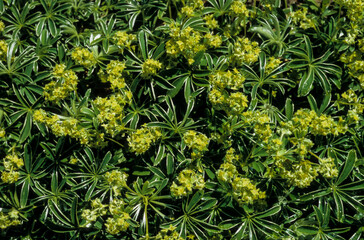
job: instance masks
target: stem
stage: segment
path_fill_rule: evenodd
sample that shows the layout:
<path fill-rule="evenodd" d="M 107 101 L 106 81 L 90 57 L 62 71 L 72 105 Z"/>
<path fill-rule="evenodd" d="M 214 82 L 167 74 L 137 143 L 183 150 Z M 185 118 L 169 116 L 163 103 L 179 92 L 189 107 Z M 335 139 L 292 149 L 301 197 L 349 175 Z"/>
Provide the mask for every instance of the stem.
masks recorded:
<path fill-rule="evenodd" d="M 246 16 L 244 16 L 244 37 L 246 37 L 247 29 L 246 24 L 247 24 L 246 20 Z"/>
<path fill-rule="evenodd" d="M 315 157 L 319 160 L 322 161 L 322 159 L 318 156 L 312 152 L 310 150 L 309 152 L 310 154 Z"/>
<path fill-rule="evenodd" d="M 122 147 L 123 147 L 125 146 L 115 140 L 111 138 L 105 137 L 105 139 L 113 142 L 117 144 Z"/>
<path fill-rule="evenodd" d="M 172 14 L 171 5 L 171 1 L 173 0 L 169 0 L 168 2 L 169 16 L 171 18 L 172 18 Z"/>
<path fill-rule="evenodd" d="M 146 240 L 149 240 L 149 226 L 148 222 L 147 213 L 148 200 L 145 196 L 144 200 L 144 204 L 145 206 L 144 211 L 144 215 L 146 227 Z"/>
<path fill-rule="evenodd" d="M 123 186 L 128 190 L 136 195 L 141 196 L 143 196 L 139 194 L 128 186 L 128 185 Z"/>

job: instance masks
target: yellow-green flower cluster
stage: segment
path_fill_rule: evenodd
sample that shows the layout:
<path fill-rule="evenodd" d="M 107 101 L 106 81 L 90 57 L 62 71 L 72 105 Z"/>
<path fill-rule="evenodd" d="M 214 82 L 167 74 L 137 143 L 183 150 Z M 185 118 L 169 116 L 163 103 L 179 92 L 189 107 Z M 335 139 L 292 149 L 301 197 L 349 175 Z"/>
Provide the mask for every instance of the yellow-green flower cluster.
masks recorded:
<path fill-rule="evenodd" d="M 270 123 L 271 121 L 269 116 L 265 113 L 258 111 L 247 111 L 249 112 L 244 112 L 242 116 L 245 122 L 246 123 L 250 125 L 254 126 L 254 132 L 257 137 L 265 143 L 268 143 L 269 139 L 272 137 L 273 133 L 272 128 L 271 130 Z"/>
<path fill-rule="evenodd" d="M 86 219 L 86 226 L 91 223 L 96 221 L 98 217 L 99 217 L 103 216 L 107 214 L 107 205 L 102 204 L 100 199 L 99 198 L 95 198 L 97 199 L 92 200 L 91 205 L 91 209 L 84 209 L 81 216 L 85 221 Z"/>
<path fill-rule="evenodd" d="M 218 22 L 214 17 L 213 14 L 210 14 L 205 16 L 204 15 L 203 19 L 205 22 L 205 23 L 209 29 L 215 29 L 219 27 Z"/>
<path fill-rule="evenodd" d="M 109 210 L 112 216 L 113 215 L 119 215 L 123 213 L 124 211 L 125 202 L 121 199 L 115 198 L 113 198 L 109 204 Z"/>
<path fill-rule="evenodd" d="M 203 9 L 204 5 L 204 4 L 203 0 L 188 0 L 185 2 L 185 6 L 181 9 L 182 14 L 184 14 L 188 17 L 191 17 L 195 15 L 196 11 Z"/>
<path fill-rule="evenodd" d="M 129 49 L 131 48 L 131 44 L 136 40 L 136 36 L 133 34 L 128 34 L 124 31 L 117 31 L 114 35 L 112 39 L 114 39 L 113 40 L 119 48 L 122 53 L 126 47 L 127 48 Z"/>
<path fill-rule="evenodd" d="M 229 114 L 238 115 L 248 106 L 248 100 L 246 96 L 242 93 L 240 92 L 236 92 L 232 93 L 229 95 L 226 90 L 221 91 L 221 90 L 217 88 L 213 88 L 209 93 L 209 97 L 208 95 L 210 101 L 216 109 L 225 111 Z"/>
<path fill-rule="evenodd" d="M 22 220 L 19 217 L 19 213 L 16 209 L 12 208 L 8 213 L 0 212 L 0 229 L 5 229 L 9 227 L 18 225 L 22 224 Z"/>
<path fill-rule="evenodd" d="M 185 196 L 191 193 L 195 189 L 201 190 L 205 187 L 205 183 L 204 178 L 202 174 L 194 171 L 195 170 L 189 169 L 183 169 L 179 174 L 177 178 L 178 184 L 174 181 L 170 189 L 172 195 L 176 197 L 180 197 Z"/>
<path fill-rule="evenodd" d="M 225 111 L 229 114 L 240 114 L 248 105 L 248 99 L 243 93 L 239 92 L 231 92 L 231 90 L 237 90 L 243 87 L 243 84 L 245 80 L 244 76 L 235 68 L 231 71 L 229 70 L 225 72 L 221 71 L 217 72 L 209 76 L 210 83 L 212 87 L 211 91 L 209 93 L 209 99 L 210 101 L 216 109 Z"/>
<path fill-rule="evenodd" d="M 61 120 L 58 115 L 54 115 L 49 118 L 47 114 L 43 109 L 39 109 L 34 111 L 33 115 L 33 119 L 38 122 L 43 123 L 50 128 L 55 135 L 60 136 L 69 136 L 78 140 L 83 144 L 87 145 L 92 143 L 92 137 L 90 131 L 86 129 L 81 126 L 79 120 L 71 117 Z M 99 134 L 95 136 L 100 139 L 100 144 L 103 143 L 103 134 Z M 94 140 L 93 144 L 95 144 Z"/>
<path fill-rule="evenodd" d="M 123 72 L 125 68 L 125 64 L 126 63 L 115 60 L 113 60 L 107 65 L 106 70 L 106 74 L 104 71 L 100 70 L 99 72 L 99 76 L 102 82 L 108 82 L 111 84 L 111 88 L 112 90 L 123 89 L 126 87 L 125 79 L 123 75 Z"/>
<path fill-rule="evenodd" d="M 187 147 L 191 149 L 192 150 L 191 157 L 193 159 L 197 159 L 202 157 L 204 152 L 208 150 L 209 138 L 205 135 L 201 133 L 197 132 L 193 130 L 188 130 L 190 131 L 185 132 L 183 136 L 183 140 Z"/>
<path fill-rule="evenodd" d="M 204 37 L 206 40 L 208 46 L 211 47 L 216 48 L 220 46 L 221 46 L 222 42 L 222 40 L 221 36 L 217 34 L 213 35 L 212 33 L 206 33 L 204 36 Z"/>
<path fill-rule="evenodd" d="M 230 7 L 231 12 L 230 13 L 231 15 L 239 17 L 248 17 L 249 15 L 249 10 L 248 10 L 246 5 L 243 1 L 239 0 L 234 0 Z"/>
<path fill-rule="evenodd" d="M 0 138 L 1 138 L 5 137 L 6 133 L 5 129 L 1 127 L 0 128 Z"/>
<path fill-rule="evenodd" d="M 184 240 L 184 238 L 180 237 L 178 232 L 175 229 L 177 228 L 172 225 L 171 225 L 167 228 L 163 229 L 156 235 L 155 239 L 160 240 Z"/>
<path fill-rule="evenodd" d="M 123 212 L 121 213 L 112 217 L 109 217 L 106 221 L 105 225 L 106 227 L 106 231 L 111 234 L 114 235 L 127 230 L 130 225 L 127 220 L 131 218 L 129 214 L 125 212 Z"/>
<path fill-rule="evenodd" d="M 124 124 L 123 126 L 122 120 L 124 116 L 124 109 L 126 105 L 130 103 L 132 98 L 132 92 L 125 90 L 123 92 L 114 94 L 104 98 L 98 96 L 93 102 L 94 106 L 97 108 L 98 112 L 97 118 L 101 124 L 101 125 L 106 131 L 106 132 L 112 136 L 114 136 L 124 129 Z"/>
<path fill-rule="evenodd" d="M 359 121 L 359 116 L 363 115 L 364 107 L 364 99 L 358 97 L 355 92 L 351 89 L 348 90 L 341 95 L 342 97 L 341 101 L 339 101 L 339 104 L 346 105 L 348 105 L 350 109 L 348 111 L 348 115 L 347 113 L 348 119 L 348 125 L 352 123 L 358 123 Z"/>
<path fill-rule="evenodd" d="M 252 204 L 257 201 L 262 200 L 266 198 L 266 195 L 264 191 L 262 191 L 258 188 L 256 186 L 249 178 L 241 177 L 234 177 L 231 183 L 233 190 L 233 196 L 239 204 L 239 205 L 243 206 L 245 204 Z"/>
<path fill-rule="evenodd" d="M 219 180 L 225 182 L 230 183 L 233 189 L 233 196 L 236 201 L 241 205 L 248 204 L 252 204 L 256 201 L 263 200 L 265 197 L 265 193 L 257 188 L 255 184 L 252 183 L 250 179 L 241 176 L 238 171 L 235 164 L 241 157 L 235 153 L 235 149 L 229 147 L 224 158 L 224 163 L 220 165 L 220 167 L 216 173 Z"/>
<path fill-rule="evenodd" d="M 309 186 L 312 182 L 318 175 L 318 173 L 317 168 L 313 166 L 311 162 L 307 160 L 301 160 L 297 163 L 292 163 L 290 160 L 286 159 L 281 159 L 277 161 L 276 160 L 275 164 L 278 168 L 277 167 L 278 174 L 281 178 L 286 179 L 290 185 L 299 187 L 300 188 L 305 188 Z"/>
<path fill-rule="evenodd" d="M 300 28 L 304 29 L 313 28 L 315 27 L 315 23 L 313 19 L 314 18 L 311 18 L 307 17 L 308 9 L 303 7 L 303 8 L 297 11 L 291 13 L 292 20 L 294 24 L 298 25 L 299 23 Z"/>
<path fill-rule="evenodd" d="M 297 148 L 293 151 L 298 154 L 299 158 L 303 159 L 306 155 L 311 149 L 314 145 L 314 144 L 310 139 L 302 137 L 302 138 L 291 137 L 290 139 L 289 137 L 290 142 Z"/>
<path fill-rule="evenodd" d="M 329 157 L 330 158 L 324 158 L 320 159 L 320 163 L 318 167 L 318 172 L 322 174 L 323 177 L 328 178 L 333 178 L 338 176 L 338 170 L 335 164 L 334 159 Z"/>
<path fill-rule="evenodd" d="M 188 60 L 188 64 L 193 64 L 195 55 L 199 52 L 206 50 L 205 46 L 201 42 L 203 37 L 200 32 L 194 30 L 189 26 L 183 29 L 175 23 L 171 23 L 169 27 L 170 27 L 170 35 L 171 39 L 167 41 L 166 46 L 166 50 L 167 54 L 173 57 L 177 57 L 181 54 Z"/>
<path fill-rule="evenodd" d="M 58 101 L 64 99 L 69 96 L 70 93 L 77 90 L 78 78 L 74 71 L 70 70 L 66 70 L 65 71 L 66 67 L 64 64 L 58 64 L 54 67 L 53 72 L 53 76 L 56 80 L 49 83 L 45 85 L 44 90 L 44 96 L 47 101 Z"/>
<path fill-rule="evenodd" d="M 229 71 L 218 71 L 215 73 L 209 76 L 209 81 L 213 88 L 218 88 L 223 89 L 227 88 L 233 90 L 237 90 L 243 87 L 243 84 L 245 80 L 245 78 L 235 67 L 232 71 L 228 70 Z"/>
<path fill-rule="evenodd" d="M 359 51 L 356 51 L 350 54 L 345 54 L 341 55 L 340 60 L 341 61 L 347 64 L 347 65 L 349 69 L 349 74 L 355 78 L 359 80 L 360 85 L 364 90 L 364 62 L 362 59 L 364 52 L 364 50 L 361 54 Z"/>
<path fill-rule="evenodd" d="M 144 78 L 148 78 L 149 77 L 157 74 L 157 70 L 158 72 L 162 67 L 162 63 L 157 60 L 153 59 L 148 59 L 143 63 L 142 68 L 142 75 Z"/>
<path fill-rule="evenodd" d="M 335 0 L 335 2 L 336 2 L 347 9 L 347 15 L 352 23 L 354 23 L 351 25 L 359 25 L 363 24 L 362 20 L 364 19 L 364 1 L 362 0 Z"/>
<path fill-rule="evenodd" d="M 270 57 L 268 60 L 268 62 L 265 68 L 265 70 L 267 73 L 268 74 L 272 72 L 274 70 L 279 67 L 279 65 L 283 62 L 278 58 L 274 57 Z"/>
<path fill-rule="evenodd" d="M 114 170 L 110 172 L 108 172 L 105 174 L 105 178 L 106 182 L 110 185 L 110 187 L 113 191 L 115 195 L 116 196 L 120 195 L 120 192 L 122 188 L 126 186 L 127 178 L 128 176 L 129 175 L 124 172 L 118 170 Z"/>
<path fill-rule="evenodd" d="M 8 155 L 3 159 L 4 171 L 1 172 L 1 178 L 4 183 L 10 183 L 8 184 L 14 183 L 17 181 L 20 175 L 20 174 L 17 170 L 23 166 L 24 164 L 23 159 L 19 158 L 17 154 L 13 153 Z"/>
<path fill-rule="evenodd" d="M 0 40 L 0 61 L 6 61 L 7 53 L 8 46 L 6 42 L 4 41 L 6 40 Z"/>
<path fill-rule="evenodd" d="M 233 52 L 231 58 L 232 63 L 236 64 L 240 66 L 244 63 L 249 65 L 257 61 L 258 61 L 258 57 L 261 51 L 258 42 L 253 41 L 252 43 L 248 38 L 242 38 L 238 37 L 235 42 L 233 46 Z"/>
<path fill-rule="evenodd" d="M 337 135 L 342 132 L 339 130 L 341 129 L 337 129 L 337 124 L 331 116 L 324 114 L 319 115 L 321 116 L 316 116 L 311 123 L 311 134 L 316 135 L 321 135 L 325 136 L 329 134 L 332 134 Z"/>
<path fill-rule="evenodd" d="M 106 224 L 105 225 L 107 229 L 105 230 L 111 234 L 117 234 L 122 231 L 126 231 L 130 224 L 126 221 L 131 218 L 130 217 L 128 213 L 124 211 L 124 207 L 125 203 L 122 199 L 113 198 L 111 202 L 109 204 L 109 208 L 110 214 L 114 216 L 111 219 L 110 217 L 106 220 Z"/>
<path fill-rule="evenodd" d="M 3 32 L 5 29 L 5 25 L 3 21 L 0 21 L 0 32 Z"/>
<path fill-rule="evenodd" d="M 281 123 L 282 126 L 292 132 L 301 133 L 305 135 L 306 134 L 310 133 L 314 135 L 321 135 L 325 136 L 331 134 L 336 136 L 343 133 L 347 132 L 347 127 L 341 117 L 338 122 L 334 121 L 332 117 L 328 115 L 322 114 L 318 116 L 315 111 L 306 109 L 299 109 L 294 115 L 291 121 Z"/>
<path fill-rule="evenodd" d="M 248 108 L 248 100 L 246 96 L 243 93 L 239 92 L 234 92 L 236 93 L 231 93 L 229 99 L 228 104 L 229 102 L 229 110 L 233 113 L 241 113 L 247 106 Z"/>
<path fill-rule="evenodd" d="M 84 66 L 87 69 L 89 69 L 96 64 L 96 60 L 92 52 L 91 52 L 85 48 L 82 48 L 78 47 L 73 50 L 71 55 L 72 59 L 76 62 L 76 64 Z"/>
<path fill-rule="evenodd" d="M 105 223 L 106 231 L 111 234 L 117 234 L 122 231 L 126 231 L 130 224 L 126 221 L 131 218 L 128 213 L 124 211 L 124 207 L 125 203 L 120 199 L 114 198 L 110 201 L 108 205 L 107 204 L 103 204 L 99 198 L 97 198 L 91 201 L 91 209 L 84 209 L 81 216 L 86 221 L 85 226 L 88 227 L 92 223 L 96 221 L 98 217 L 102 217 L 103 216 L 108 215 L 108 209 L 112 216 L 107 218 Z"/>
<path fill-rule="evenodd" d="M 235 162 L 239 160 L 239 155 L 236 155 L 235 153 L 235 149 L 231 148 L 227 150 L 224 160 L 224 163 L 220 165 L 220 167 L 216 173 L 218 179 L 225 182 L 232 183 L 232 180 L 239 175 L 236 167 L 234 164 Z"/>
<path fill-rule="evenodd" d="M 137 154 L 142 154 L 146 152 L 154 142 L 156 142 L 162 135 L 161 131 L 157 128 L 153 127 L 147 127 L 145 123 L 142 127 L 142 128 L 138 129 L 130 134 L 127 139 L 128 142 L 132 152 L 134 152 Z"/>

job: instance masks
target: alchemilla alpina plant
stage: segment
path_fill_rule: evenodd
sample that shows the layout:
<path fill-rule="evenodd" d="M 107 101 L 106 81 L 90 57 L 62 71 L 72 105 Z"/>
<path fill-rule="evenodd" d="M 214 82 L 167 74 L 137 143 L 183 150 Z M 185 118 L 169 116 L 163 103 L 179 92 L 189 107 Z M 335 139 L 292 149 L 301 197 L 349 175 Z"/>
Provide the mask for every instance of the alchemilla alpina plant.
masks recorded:
<path fill-rule="evenodd" d="M 201 239 L 253 239 L 301 240 L 310 239 L 361 240 L 364 236 L 364 0 L 309 0 L 305 1 L 275 0 L 51 0 L 0 0 L 0 239 L 18 240 L 23 239 L 147 239 Z"/>

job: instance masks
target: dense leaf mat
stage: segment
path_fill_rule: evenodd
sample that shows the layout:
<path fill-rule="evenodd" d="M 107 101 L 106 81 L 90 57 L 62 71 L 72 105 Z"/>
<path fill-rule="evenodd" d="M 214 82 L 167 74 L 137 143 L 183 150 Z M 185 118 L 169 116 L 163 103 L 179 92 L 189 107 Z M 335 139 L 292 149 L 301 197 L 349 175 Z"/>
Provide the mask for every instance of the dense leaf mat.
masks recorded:
<path fill-rule="evenodd" d="M 0 217 L 1 239 L 274 239 L 343 239 L 358 240 L 364 238 L 364 149 L 363 120 L 364 58 L 364 0 L 287 1 L 271 0 L 121 0 L 0 0 Z"/>

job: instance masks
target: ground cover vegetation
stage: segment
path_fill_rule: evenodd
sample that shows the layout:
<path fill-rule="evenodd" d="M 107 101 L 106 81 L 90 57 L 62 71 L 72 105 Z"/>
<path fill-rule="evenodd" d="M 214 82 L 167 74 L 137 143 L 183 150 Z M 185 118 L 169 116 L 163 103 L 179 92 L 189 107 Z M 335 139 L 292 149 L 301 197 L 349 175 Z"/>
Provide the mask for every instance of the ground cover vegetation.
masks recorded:
<path fill-rule="evenodd" d="M 358 240 L 364 238 L 364 136 L 363 132 L 364 86 L 364 0 L 285 1 L 267 0 L 255 1 L 233 0 L 93 0 L 0 0 L 0 217 L 1 239 L 261 239 L 343 239 Z"/>

